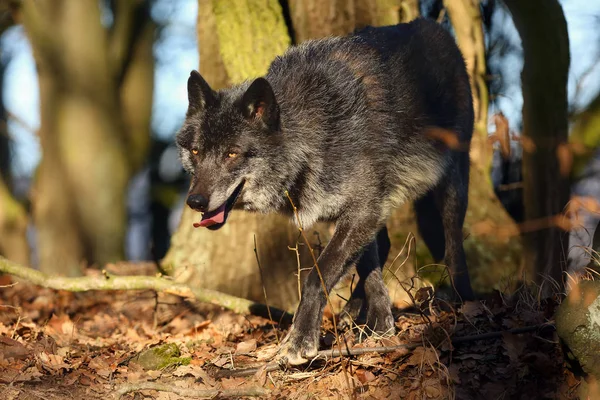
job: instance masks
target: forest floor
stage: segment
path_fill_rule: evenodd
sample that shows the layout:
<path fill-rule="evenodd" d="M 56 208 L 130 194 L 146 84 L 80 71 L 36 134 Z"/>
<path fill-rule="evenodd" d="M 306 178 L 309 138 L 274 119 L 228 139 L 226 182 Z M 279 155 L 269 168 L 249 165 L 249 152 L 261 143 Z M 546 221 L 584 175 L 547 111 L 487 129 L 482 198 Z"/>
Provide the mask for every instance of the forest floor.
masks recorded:
<path fill-rule="evenodd" d="M 360 348 L 378 347 L 377 351 L 368 351 L 363 354 L 315 360 L 308 367 L 280 369 L 269 364 L 287 328 L 260 317 L 239 315 L 212 305 L 200 304 L 171 295 L 156 294 L 152 291 L 128 291 L 75 293 L 46 289 L 22 283 L 12 285 L 9 276 L 0 276 L 0 399 L 111 399 L 243 398 L 247 395 L 268 399 L 347 399 L 575 399 L 580 380 L 567 369 L 551 320 L 556 304 L 538 302 L 523 293 L 511 300 L 496 294 L 480 301 L 467 303 L 455 310 L 436 302 L 422 302 L 421 308 L 397 313 L 396 335 L 390 338 L 370 338 L 358 344 L 352 332 L 340 332 L 340 342 L 354 353 Z M 331 312 L 325 312 L 323 349 L 335 348 Z M 247 368 L 255 368 L 246 376 L 234 376 Z M 162 356 L 157 361 L 152 356 L 160 348 Z"/>

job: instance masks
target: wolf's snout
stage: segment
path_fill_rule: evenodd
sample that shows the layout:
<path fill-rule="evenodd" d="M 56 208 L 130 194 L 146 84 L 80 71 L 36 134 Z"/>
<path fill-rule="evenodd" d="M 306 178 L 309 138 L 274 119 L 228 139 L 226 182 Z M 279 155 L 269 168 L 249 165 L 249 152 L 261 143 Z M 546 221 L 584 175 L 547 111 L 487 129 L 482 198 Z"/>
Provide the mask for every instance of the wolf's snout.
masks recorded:
<path fill-rule="evenodd" d="M 208 205 L 208 199 L 205 197 L 199 194 L 193 194 L 189 195 L 186 202 L 189 207 L 196 211 L 200 211 L 201 212 L 205 211 Z"/>

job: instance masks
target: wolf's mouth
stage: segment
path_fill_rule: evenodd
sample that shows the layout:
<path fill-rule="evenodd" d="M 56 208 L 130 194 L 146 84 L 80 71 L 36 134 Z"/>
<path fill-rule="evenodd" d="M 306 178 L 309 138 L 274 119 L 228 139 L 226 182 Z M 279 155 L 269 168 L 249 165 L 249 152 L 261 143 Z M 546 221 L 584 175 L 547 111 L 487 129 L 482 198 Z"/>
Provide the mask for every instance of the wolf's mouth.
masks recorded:
<path fill-rule="evenodd" d="M 216 230 L 222 227 L 225 223 L 229 213 L 235 204 L 243 188 L 245 181 L 242 181 L 236 188 L 228 199 L 219 207 L 212 211 L 203 213 L 201 221 L 192 225 L 196 228 L 201 227 L 205 227 L 212 230 Z"/>

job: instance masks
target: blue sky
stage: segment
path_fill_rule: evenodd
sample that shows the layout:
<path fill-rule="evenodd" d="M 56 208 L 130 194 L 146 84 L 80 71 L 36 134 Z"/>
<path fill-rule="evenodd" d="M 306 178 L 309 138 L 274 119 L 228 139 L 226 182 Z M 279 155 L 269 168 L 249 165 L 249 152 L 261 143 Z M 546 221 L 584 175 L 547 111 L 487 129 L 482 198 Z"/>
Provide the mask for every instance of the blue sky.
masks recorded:
<path fill-rule="evenodd" d="M 197 0 L 158 0 L 152 11 L 153 18 L 165 26 L 160 41 L 154 46 L 157 59 L 152 124 L 155 136 L 164 139 L 171 138 L 181 124 L 187 107 L 186 83 L 191 69 L 196 69 L 199 63 L 196 42 Z M 10 118 L 8 128 L 13 141 L 13 170 L 16 175 L 25 176 L 31 175 L 39 160 L 40 151 L 35 132 L 39 125 L 39 101 L 36 75 L 31 51 L 21 27 L 13 27 L 1 37 L 2 60 L 10 59 L 6 72 L 3 97 L 7 109 L 16 119 Z M 568 23 L 572 58 L 569 88 L 570 100 L 575 107 L 584 107 L 600 89 L 600 63 L 598 63 L 600 52 L 600 0 L 565 0 L 561 1 Z M 497 106 L 513 124 L 520 119 L 522 100 L 519 87 L 521 60 L 513 56 L 506 60 L 506 65 L 503 69 L 503 78 L 509 83 Z M 518 38 L 509 18 L 503 18 L 502 22 L 513 39 L 518 42 Z M 577 92 L 577 83 L 585 74 L 585 79 L 580 83 L 581 89 Z M 499 111 L 493 108 L 491 112 Z"/>

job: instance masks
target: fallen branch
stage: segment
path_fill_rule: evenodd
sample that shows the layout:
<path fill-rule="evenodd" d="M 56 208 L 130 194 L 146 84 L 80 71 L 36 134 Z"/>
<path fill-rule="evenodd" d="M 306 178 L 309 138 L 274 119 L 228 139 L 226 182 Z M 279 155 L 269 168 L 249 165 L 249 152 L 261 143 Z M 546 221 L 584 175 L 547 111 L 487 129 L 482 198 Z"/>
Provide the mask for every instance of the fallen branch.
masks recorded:
<path fill-rule="evenodd" d="M 410 343 L 391 346 L 346 348 L 341 351 L 337 349 L 325 350 L 320 350 L 313 360 L 313 361 L 321 359 L 325 360 L 342 356 L 356 356 L 371 353 L 377 353 L 381 354 L 393 352 L 404 352 L 405 354 L 424 345 L 421 343 Z M 554 325 L 550 324 L 539 325 L 516 328 L 510 330 L 493 332 L 453 338 L 452 345 L 480 340 L 485 340 L 497 338 L 507 333 L 514 334 L 518 334 L 536 331 L 546 329 L 554 329 Z M 258 367 L 234 370 L 219 370 L 215 375 L 216 378 L 244 377 L 254 375 L 260 371 L 271 372 L 286 368 L 283 362 L 271 362 Z"/>
<path fill-rule="evenodd" d="M 97 290 L 152 290 L 176 295 L 181 297 L 194 299 L 198 301 L 217 305 L 243 315 L 251 314 L 268 318 L 268 311 L 265 305 L 210 289 L 196 288 L 191 288 L 185 285 L 163 277 L 143 276 L 124 276 L 106 275 L 102 277 L 65 277 L 51 276 L 37 270 L 20 265 L 0 256 L 0 271 L 26 280 L 36 285 L 51 289 L 78 292 Z M 291 321 L 292 315 L 282 310 L 270 307 L 272 318 L 276 321 Z"/>
<path fill-rule="evenodd" d="M 119 387 L 114 393 L 115 397 L 118 399 L 125 394 L 145 390 L 149 390 L 169 392 L 185 397 L 204 398 L 216 398 L 220 397 L 225 398 L 231 398 L 247 396 L 264 396 L 270 394 L 269 390 L 259 387 L 254 387 L 231 389 L 204 389 L 184 388 L 152 382 L 139 382 L 141 383 L 125 384 Z"/>
<path fill-rule="evenodd" d="M 358 347 L 347 349 L 349 348 L 323 350 L 319 351 L 315 357 L 310 361 L 313 362 L 319 360 L 325 360 L 342 356 L 356 356 L 371 353 L 380 353 L 380 354 L 398 351 L 402 351 L 408 354 L 408 352 L 418 347 L 422 346 L 422 343 L 411 343 L 409 344 L 404 344 L 391 346 L 369 347 L 360 348 Z M 272 372 L 286 367 L 285 363 L 279 361 L 277 362 L 271 362 L 258 367 L 235 370 L 219 370 L 215 375 L 216 378 L 244 377 L 253 375 L 262 370 L 266 372 Z"/>

